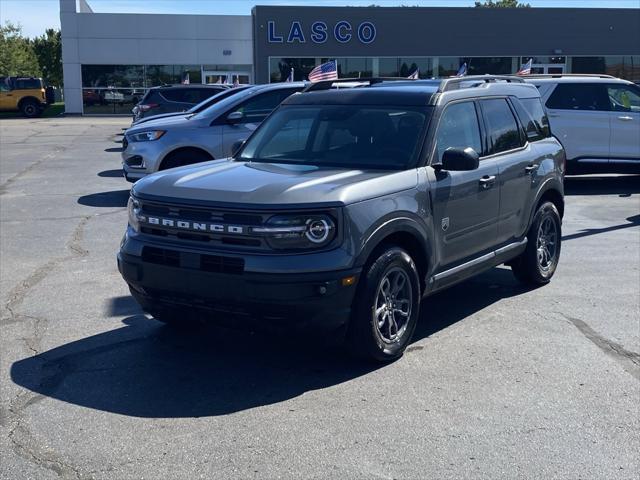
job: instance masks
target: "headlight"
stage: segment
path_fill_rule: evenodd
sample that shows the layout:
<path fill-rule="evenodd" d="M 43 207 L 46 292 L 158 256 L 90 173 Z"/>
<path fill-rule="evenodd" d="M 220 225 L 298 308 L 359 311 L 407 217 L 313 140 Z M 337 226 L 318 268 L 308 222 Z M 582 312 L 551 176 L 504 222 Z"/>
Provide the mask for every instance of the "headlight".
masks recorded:
<path fill-rule="evenodd" d="M 336 235 L 336 224 L 333 218 L 328 215 L 314 214 L 307 215 L 302 214 L 298 215 L 278 215 L 270 218 L 263 227 L 253 227 L 251 232 L 263 235 L 270 246 L 275 249 L 288 249 L 319 248 L 327 245 L 332 242 Z"/>
<path fill-rule="evenodd" d="M 132 134 L 129 134 L 128 136 L 130 140 L 136 142 L 153 141 L 158 139 L 162 137 L 167 131 L 161 130 L 152 130 L 154 131 L 149 131 Z"/>
<path fill-rule="evenodd" d="M 129 198 L 127 207 L 128 211 L 128 221 L 130 225 L 134 231 L 139 232 L 139 228 L 140 208 L 141 208 L 139 202 L 134 198 L 130 196 Z"/>

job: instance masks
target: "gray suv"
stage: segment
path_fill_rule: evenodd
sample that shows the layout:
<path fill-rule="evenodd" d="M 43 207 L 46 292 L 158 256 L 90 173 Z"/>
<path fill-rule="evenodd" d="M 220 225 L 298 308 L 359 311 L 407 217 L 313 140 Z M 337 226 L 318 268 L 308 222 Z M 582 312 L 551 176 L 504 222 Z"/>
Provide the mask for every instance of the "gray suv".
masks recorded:
<path fill-rule="evenodd" d="M 551 134 L 536 88 L 516 78 L 483 76 L 431 81 L 392 81 L 371 78 L 355 88 L 331 89 L 332 81 L 316 83 L 303 93 L 292 95 L 260 126 L 233 157 L 152 174 L 133 185 L 128 207 L 129 222 L 118 256 L 118 266 L 134 297 L 157 320 L 178 325 L 210 315 L 244 325 L 250 321 L 286 329 L 321 329 L 333 339 L 346 339 L 353 353 L 383 362 L 399 357 L 409 344 L 417 322 L 422 298 L 502 263 L 510 265 L 517 279 L 534 286 L 548 283 L 558 266 L 561 243 L 561 220 L 564 208 L 563 186 L 564 150 Z"/>

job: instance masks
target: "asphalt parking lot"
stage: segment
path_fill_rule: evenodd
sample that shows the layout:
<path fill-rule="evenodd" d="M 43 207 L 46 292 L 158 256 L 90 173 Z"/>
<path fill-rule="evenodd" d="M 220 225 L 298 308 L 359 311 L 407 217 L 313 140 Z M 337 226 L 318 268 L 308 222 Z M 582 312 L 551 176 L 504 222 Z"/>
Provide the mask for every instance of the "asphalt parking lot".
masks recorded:
<path fill-rule="evenodd" d="M 131 299 L 116 267 L 115 256 L 125 224 L 129 185 L 120 177 L 119 135 L 129 118 L 59 118 L 34 120 L 0 119 L 0 282 L 2 301 L 0 347 L 0 479 L 92 478 L 395 478 L 400 479 L 481 478 L 638 479 L 640 468 L 640 177 L 616 176 L 568 178 L 562 256 L 552 284 L 532 291 L 520 287 L 508 268 L 498 268 L 425 300 L 415 340 L 402 359 L 387 366 L 363 365 L 338 352 L 269 336 L 209 327 L 179 334 L 142 314 Z"/>

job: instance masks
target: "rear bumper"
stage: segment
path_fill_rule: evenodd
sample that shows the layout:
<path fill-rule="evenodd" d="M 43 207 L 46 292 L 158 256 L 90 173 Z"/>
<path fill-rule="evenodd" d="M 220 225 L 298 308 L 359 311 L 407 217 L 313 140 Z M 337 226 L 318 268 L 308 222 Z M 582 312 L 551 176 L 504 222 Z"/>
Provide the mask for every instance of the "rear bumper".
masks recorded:
<path fill-rule="evenodd" d="M 259 328 L 283 328 L 299 331 L 317 330 L 334 331 L 347 325 L 357 284 L 342 286 L 342 278 L 359 275 L 360 269 L 317 273 L 256 273 L 252 272 L 218 273 L 200 270 L 201 261 L 192 252 L 180 252 L 173 266 L 159 264 L 121 251 L 118 255 L 118 268 L 135 298 L 147 312 L 152 314 L 163 307 L 172 307 L 184 311 L 186 317 L 196 316 L 200 319 L 210 319 L 234 326 L 250 325 Z"/>

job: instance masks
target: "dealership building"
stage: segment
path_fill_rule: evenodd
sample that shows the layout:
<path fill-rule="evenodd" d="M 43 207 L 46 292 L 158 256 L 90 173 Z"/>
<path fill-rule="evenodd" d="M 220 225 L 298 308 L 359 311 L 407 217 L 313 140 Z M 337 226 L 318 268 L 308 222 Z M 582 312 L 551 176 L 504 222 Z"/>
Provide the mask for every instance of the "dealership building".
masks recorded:
<path fill-rule="evenodd" d="M 516 8 L 342 7 L 255 6 L 250 15 L 195 15 L 94 13 L 86 0 L 60 0 L 65 104 L 67 113 L 102 114 L 129 113 L 132 106 L 149 87 L 185 81 L 192 83 L 213 83 L 236 80 L 242 83 L 284 82 L 293 67 L 295 80 L 303 80 L 315 66 L 329 60 L 336 60 L 340 77 L 407 76 L 418 70 L 421 78 L 455 75 L 462 64 L 467 63 L 468 74 L 512 74 L 531 58 L 534 73 L 604 73 L 640 82 L 640 9 L 550 8 Z"/>

